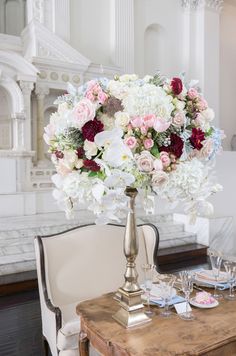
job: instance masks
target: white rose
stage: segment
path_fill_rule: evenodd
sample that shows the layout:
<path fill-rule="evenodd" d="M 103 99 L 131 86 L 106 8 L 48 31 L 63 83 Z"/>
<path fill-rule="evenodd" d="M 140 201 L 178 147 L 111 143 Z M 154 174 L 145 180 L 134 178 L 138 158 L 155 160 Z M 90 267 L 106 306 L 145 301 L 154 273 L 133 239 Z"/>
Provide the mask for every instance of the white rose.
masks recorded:
<path fill-rule="evenodd" d="M 90 159 L 97 154 L 97 149 L 98 151 L 97 145 L 93 142 L 90 141 L 86 139 L 84 142 L 84 146 L 85 154 L 88 159 Z"/>
<path fill-rule="evenodd" d="M 117 127 L 121 127 L 123 129 L 127 126 L 130 120 L 129 114 L 128 113 L 119 111 L 120 112 L 115 113 L 114 118 L 115 116 L 115 126 Z"/>
<path fill-rule="evenodd" d="M 134 81 L 138 79 L 138 76 L 135 74 L 126 74 L 119 77 L 119 79 L 120 82 L 125 82 Z"/>
<path fill-rule="evenodd" d="M 78 159 L 76 166 L 77 169 L 80 169 L 83 165 L 83 160 L 82 159 Z"/>
<path fill-rule="evenodd" d="M 173 125 L 178 127 L 182 126 L 185 122 L 186 120 L 184 112 L 178 112 L 172 119 L 172 121 Z"/>
<path fill-rule="evenodd" d="M 205 118 L 206 122 L 207 120 L 208 122 L 213 120 L 215 116 L 214 112 L 211 108 L 207 108 L 207 109 L 201 112 L 201 115 Z"/>
<path fill-rule="evenodd" d="M 178 98 L 174 98 L 173 101 L 173 103 L 178 111 L 180 111 L 184 110 L 185 104 L 185 102 L 177 99 Z"/>
<path fill-rule="evenodd" d="M 152 179 L 152 186 L 156 187 L 159 186 L 163 185 L 166 181 L 167 183 L 168 178 L 168 174 L 163 171 L 157 171 L 153 174 Z"/>

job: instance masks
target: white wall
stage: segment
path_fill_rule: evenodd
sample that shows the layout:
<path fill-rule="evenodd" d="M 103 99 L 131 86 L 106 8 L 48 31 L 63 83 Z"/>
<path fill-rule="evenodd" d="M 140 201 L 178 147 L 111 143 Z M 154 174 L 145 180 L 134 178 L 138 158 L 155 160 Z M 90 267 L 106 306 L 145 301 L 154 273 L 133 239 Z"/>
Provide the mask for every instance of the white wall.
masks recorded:
<path fill-rule="evenodd" d="M 220 29 L 220 105 L 220 120 L 222 128 L 224 129 L 227 137 L 224 141 L 224 148 L 227 150 L 231 150 L 230 143 L 233 134 L 236 134 L 236 112 L 235 108 L 236 94 L 236 68 L 235 70 L 236 62 L 236 1 L 224 1 L 224 6 L 221 14 Z"/>
<path fill-rule="evenodd" d="M 102 64 L 112 64 L 111 59 L 110 29 L 110 0 L 70 0 L 70 9 L 71 31 L 70 44 L 85 56 L 95 63 Z"/>
<path fill-rule="evenodd" d="M 218 154 L 216 164 L 216 168 L 215 168 L 218 181 L 223 187 L 223 191 L 216 194 L 210 200 L 214 206 L 214 214 L 216 217 L 227 216 L 233 216 L 234 222 L 234 227 L 235 239 L 236 237 L 236 163 L 236 152 L 223 151 L 219 156 Z"/>
<path fill-rule="evenodd" d="M 182 41 L 183 37 L 182 28 L 182 23 L 183 9 L 181 8 L 180 1 L 172 0 L 151 0 L 147 1 L 139 0 L 134 0 L 134 14 L 135 20 L 134 26 L 135 36 L 135 70 L 139 75 L 150 74 L 155 74 L 156 70 L 160 70 L 162 74 L 168 76 L 177 75 L 184 69 L 182 63 Z"/>

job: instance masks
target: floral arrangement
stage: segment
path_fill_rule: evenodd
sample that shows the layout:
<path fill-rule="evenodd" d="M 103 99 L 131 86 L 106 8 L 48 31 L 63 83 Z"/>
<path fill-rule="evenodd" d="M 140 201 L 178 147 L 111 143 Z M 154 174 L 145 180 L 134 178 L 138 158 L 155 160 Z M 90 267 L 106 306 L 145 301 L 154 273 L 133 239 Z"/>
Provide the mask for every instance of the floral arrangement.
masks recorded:
<path fill-rule="evenodd" d="M 50 146 L 49 151 L 57 172 L 52 178 L 55 185 L 54 195 L 69 217 L 77 203 L 86 203 L 97 217 L 96 223 L 105 223 L 118 220 L 123 217 L 127 209 L 127 198 L 124 192 L 125 186 L 131 186 L 141 190 L 147 195 L 153 192 L 162 198 L 166 198 L 170 201 L 184 202 L 187 212 L 194 215 L 197 211 L 201 214 L 211 213 L 212 207 L 206 200 L 211 194 L 219 190 L 220 186 L 211 178 L 210 173 L 212 167 L 210 163 L 221 148 L 222 131 L 212 125 L 214 113 L 194 83 L 186 84 L 182 78 L 165 79 L 158 76 L 146 76 L 141 80 L 135 75 L 123 75 L 112 80 L 102 78 L 90 81 L 78 88 L 69 85 L 67 93 L 57 99 L 58 111 L 51 115 L 49 124 L 45 129 L 44 139 Z"/>

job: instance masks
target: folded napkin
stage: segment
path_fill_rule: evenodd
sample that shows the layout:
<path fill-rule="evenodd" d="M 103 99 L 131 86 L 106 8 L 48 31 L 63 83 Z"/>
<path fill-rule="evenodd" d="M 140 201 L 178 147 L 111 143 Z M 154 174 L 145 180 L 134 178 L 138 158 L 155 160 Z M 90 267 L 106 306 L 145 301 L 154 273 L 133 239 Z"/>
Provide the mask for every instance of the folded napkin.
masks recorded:
<path fill-rule="evenodd" d="M 176 295 L 173 297 L 172 298 L 168 304 L 169 306 L 185 301 L 185 298 L 182 297 L 178 295 Z M 153 298 L 151 295 L 150 301 L 151 303 L 156 304 L 160 307 L 164 307 L 165 305 L 165 303 L 163 299 L 159 298 Z"/>
<path fill-rule="evenodd" d="M 196 271 L 195 277 L 195 281 L 201 285 L 202 286 L 211 287 L 215 287 L 216 284 L 217 288 L 217 289 L 222 290 L 228 289 L 230 286 L 228 282 L 227 281 L 227 276 L 226 272 L 220 272 L 219 278 L 219 282 L 217 284 L 213 275 L 212 270 L 205 270 L 204 269 Z"/>

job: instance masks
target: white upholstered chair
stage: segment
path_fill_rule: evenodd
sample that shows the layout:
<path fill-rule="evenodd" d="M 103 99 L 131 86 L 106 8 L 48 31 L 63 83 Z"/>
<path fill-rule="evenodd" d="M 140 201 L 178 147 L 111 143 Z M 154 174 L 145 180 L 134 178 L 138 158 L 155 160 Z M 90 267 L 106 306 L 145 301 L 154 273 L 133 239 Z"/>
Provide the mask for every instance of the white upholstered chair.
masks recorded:
<path fill-rule="evenodd" d="M 35 238 L 35 249 L 42 319 L 42 329 L 45 346 L 49 346 L 53 356 L 79 356 L 78 344 L 80 325 L 80 321 L 76 313 L 76 305 L 83 300 L 94 298 L 102 294 L 116 290 L 123 285 L 126 262 L 123 251 L 124 226 L 112 225 L 98 226 L 94 224 L 75 228 L 59 234 Z M 139 242 L 139 254 L 136 260 L 136 264 L 139 275 L 142 281 L 142 271 L 140 267 L 142 263 L 153 263 L 153 259 L 157 254 L 159 235 L 155 226 L 151 224 L 146 224 L 138 226 Z"/>

